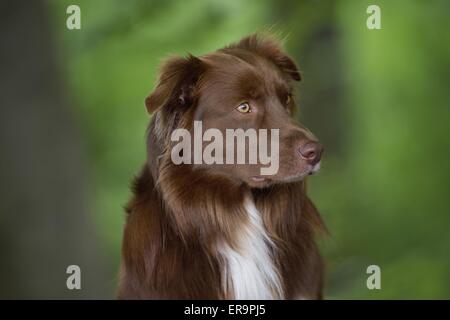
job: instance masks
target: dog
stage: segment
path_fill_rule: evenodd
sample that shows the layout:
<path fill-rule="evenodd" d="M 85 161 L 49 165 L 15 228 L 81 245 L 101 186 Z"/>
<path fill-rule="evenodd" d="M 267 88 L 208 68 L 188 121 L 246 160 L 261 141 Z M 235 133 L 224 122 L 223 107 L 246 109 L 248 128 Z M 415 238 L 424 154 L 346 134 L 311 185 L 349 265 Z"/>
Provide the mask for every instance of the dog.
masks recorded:
<path fill-rule="evenodd" d="M 302 79 L 294 60 L 285 53 L 276 38 L 269 36 L 251 35 L 235 43 L 204 56 L 171 57 L 163 64 L 156 89 L 145 99 L 146 109 L 152 116 L 147 133 L 147 161 L 132 187 L 133 196 L 126 208 L 127 215 L 123 238 L 122 258 L 118 294 L 118 299 L 321 299 L 323 295 L 324 264 L 315 242 L 315 236 L 327 230 L 316 208 L 306 193 L 306 177 L 319 169 L 323 148 L 313 134 L 294 120 L 295 102 L 293 93 L 294 83 Z M 182 128 L 192 133 L 195 121 L 200 121 L 205 129 L 213 128 L 222 133 L 229 129 L 277 129 L 279 133 L 279 168 L 274 175 L 260 175 L 261 164 L 218 164 L 190 163 L 174 164 L 171 151 L 175 145 L 170 135 L 176 129 Z"/>

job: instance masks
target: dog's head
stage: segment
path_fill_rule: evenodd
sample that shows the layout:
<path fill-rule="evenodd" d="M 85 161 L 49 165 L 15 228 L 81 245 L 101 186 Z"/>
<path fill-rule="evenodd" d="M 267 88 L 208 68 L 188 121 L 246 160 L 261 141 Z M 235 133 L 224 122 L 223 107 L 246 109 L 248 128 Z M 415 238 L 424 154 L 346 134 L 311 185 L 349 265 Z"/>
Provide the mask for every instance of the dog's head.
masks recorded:
<path fill-rule="evenodd" d="M 200 57 L 189 56 L 185 58 L 176 57 L 168 60 L 163 66 L 157 87 L 146 100 L 147 111 L 154 114 L 151 130 L 149 157 L 152 166 L 158 171 L 161 164 L 158 159 L 169 153 L 183 159 L 191 160 L 189 168 L 197 169 L 256 188 L 266 187 L 272 184 L 298 181 L 319 170 L 322 148 L 315 136 L 293 118 L 296 107 L 293 92 L 294 81 L 300 81 L 301 76 L 293 60 L 282 51 L 280 45 L 275 40 L 254 35 L 243 39 L 238 43 Z M 242 153 L 237 142 L 230 148 L 229 131 L 233 129 L 243 129 L 245 145 L 245 163 L 239 163 L 238 158 Z M 277 163 L 269 174 L 261 174 L 262 168 L 271 166 L 260 157 L 264 146 L 260 142 L 267 142 L 267 154 Z M 184 142 L 192 148 L 188 151 L 174 141 L 173 130 L 184 129 L 178 136 L 178 143 L 188 132 L 192 136 Z M 200 151 L 200 157 L 207 154 L 217 161 L 200 161 L 194 159 Z M 253 137 L 247 129 L 253 129 L 257 140 L 250 141 Z M 257 155 L 256 162 L 251 162 L 251 151 Z M 233 153 L 228 160 L 226 159 L 231 149 Z M 201 138 L 194 135 L 201 130 Z M 218 140 L 221 136 L 224 138 L 220 145 Z M 212 142 L 219 143 L 212 147 Z"/>

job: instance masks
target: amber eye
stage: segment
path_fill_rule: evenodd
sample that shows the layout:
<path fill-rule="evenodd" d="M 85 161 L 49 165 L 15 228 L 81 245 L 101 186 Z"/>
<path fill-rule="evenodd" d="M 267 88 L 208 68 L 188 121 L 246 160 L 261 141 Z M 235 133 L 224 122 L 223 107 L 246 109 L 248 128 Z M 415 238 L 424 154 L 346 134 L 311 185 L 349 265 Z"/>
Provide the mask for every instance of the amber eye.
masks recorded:
<path fill-rule="evenodd" d="M 286 105 L 290 104 L 290 103 L 292 99 L 292 94 L 288 94 L 286 98 L 286 102 L 285 100 Z"/>
<path fill-rule="evenodd" d="M 251 112 L 251 108 L 248 102 L 244 102 L 240 104 L 237 108 L 238 111 L 242 113 L 249 113 Z"/>

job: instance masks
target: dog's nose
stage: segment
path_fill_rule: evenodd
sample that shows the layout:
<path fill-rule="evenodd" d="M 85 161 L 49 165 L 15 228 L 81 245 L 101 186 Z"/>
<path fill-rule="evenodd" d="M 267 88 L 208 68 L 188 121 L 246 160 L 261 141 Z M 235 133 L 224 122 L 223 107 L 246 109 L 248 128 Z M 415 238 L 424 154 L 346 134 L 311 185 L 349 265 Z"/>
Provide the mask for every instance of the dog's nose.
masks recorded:
<path fill-rule="evenodd" d="M 310 141 L 302 145 L 299 150 L 300 156 L 305 160 L 311 165 L 314 165 L 320 161 L 323 150 L 323 146 L 319 143 Z"/>

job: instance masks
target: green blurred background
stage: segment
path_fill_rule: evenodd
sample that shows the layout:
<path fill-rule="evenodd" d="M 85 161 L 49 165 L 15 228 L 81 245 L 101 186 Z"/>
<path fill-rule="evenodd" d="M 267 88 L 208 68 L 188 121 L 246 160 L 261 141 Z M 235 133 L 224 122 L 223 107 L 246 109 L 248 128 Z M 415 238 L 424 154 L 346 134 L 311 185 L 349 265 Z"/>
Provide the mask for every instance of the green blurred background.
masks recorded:
<path fill-rule="evenodd" d="M 1 54 L 1 164 L 0 267 L 0 298 L 113 298 L 117 279 L 125 205 L 130 195 L 129 184 L 145 160 L 145 131 L 149 118 L 142 102 L 154 86 L 158 64 L 170 54 L 203 54 L 221 47 L 253 32 L 270 31 L 285 39 L 286 50 L 298 61 L 304 79 L 299 86 L 300 119 L 320 138 L 326 150 L 321 173 L 310 180 L 310 193 L 330 229 L 331 236 L 320 241 L 327 263 L 326 299 L 359 299 L 450 298 L 450 164 L 450 25 L 448 1 L 296 1 L 256 0 L 126 1 L 110 0 L 82 1 L 1 1 Z M 66 266 L 78 264 L 82 271 L 82 291 L 69 291 L 66 287 Z M 66 29 L 66 7 L 77 3 L 81 9 L 82 30 Z M 368 290 L 366 268 L 372 264 L 380 265 L 382 274 L 381 290 Z M 381 7 L 381 30 L 368 30 L 366 9 L 372 3 Z"/>

